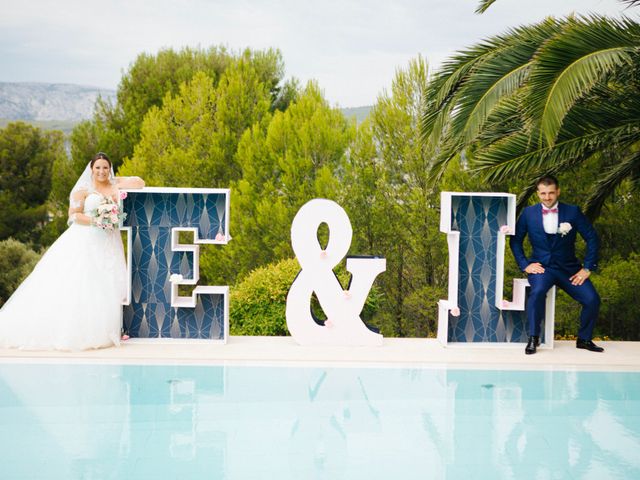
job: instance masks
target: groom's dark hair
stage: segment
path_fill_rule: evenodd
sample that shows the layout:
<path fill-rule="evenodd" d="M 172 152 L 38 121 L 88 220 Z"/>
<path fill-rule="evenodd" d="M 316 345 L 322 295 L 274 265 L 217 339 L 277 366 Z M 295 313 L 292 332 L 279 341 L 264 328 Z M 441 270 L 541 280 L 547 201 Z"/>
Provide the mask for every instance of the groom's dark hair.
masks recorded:
<path fill-rule="evenodd" d="M 536 184 L 536 188 L 541 184 L 546 186 L 555 185 L 557 189 L 558 187 L 559 189 L 559 183 L 556 177 L 555 177 L 551 175 L 545 175 L 537 180 Z"/>

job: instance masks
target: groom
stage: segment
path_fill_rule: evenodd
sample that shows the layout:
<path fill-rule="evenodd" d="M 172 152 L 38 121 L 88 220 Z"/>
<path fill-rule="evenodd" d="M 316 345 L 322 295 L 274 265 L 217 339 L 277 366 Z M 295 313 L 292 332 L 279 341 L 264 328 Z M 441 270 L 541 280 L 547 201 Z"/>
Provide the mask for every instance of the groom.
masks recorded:
<path fill-rule="evenodd" d="M 592 342 L 593 329 L 598 316 L 600 298 L 589 278 L 592 271 L 597 268 L 598 240 L 596 231 L 577 206 L 559 203 L 560 190 L 558 180 L 552 176 L 546 176 L 539 179 L 536 184 L 538 196 L 541 203 L 524 209 L 517 222 L 515 235 L 511 237 L 510 246 L 519 268 L 528 274 L 528 279 L 531 288 L 528 296 L 527 313 L 529 339 L 525 350 L 525 354 L 534 354 L 539 343 L 541 321 L 544 317 L 547 291 L 556 284 L 582 305 L 578 335 L 576 347 L 595 352 L 601 352 L 605 350 Z M 575 243 L 577 232 L 584 238 L 587 247 L 583 265 L 580 264 L 575 255 Z M 529 257 L 524 255 L 523 240 L 528 233 L 533 250 Z"/>

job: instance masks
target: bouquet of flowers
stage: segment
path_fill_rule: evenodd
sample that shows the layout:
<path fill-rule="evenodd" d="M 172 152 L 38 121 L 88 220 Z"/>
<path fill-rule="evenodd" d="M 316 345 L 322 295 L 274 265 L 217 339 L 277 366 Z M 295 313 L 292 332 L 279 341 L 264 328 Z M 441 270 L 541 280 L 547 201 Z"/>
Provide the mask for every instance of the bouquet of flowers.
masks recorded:
<path fill-rule="evenodd" d="M 126 217 L 126 213 L 122 212 L 118 204 L 114 202 L 111 198 L 104 197 L 96 209 L 91 212 L 92 224 L 97 227 L 104 230 L 112 231 L 118 228 L 120 224 Z"/>

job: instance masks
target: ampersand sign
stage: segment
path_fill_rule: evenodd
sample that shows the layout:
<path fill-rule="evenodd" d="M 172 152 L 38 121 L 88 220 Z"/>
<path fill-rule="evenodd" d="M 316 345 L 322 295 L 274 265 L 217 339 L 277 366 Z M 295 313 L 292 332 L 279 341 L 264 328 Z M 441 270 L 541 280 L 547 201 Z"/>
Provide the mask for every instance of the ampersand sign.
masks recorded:
<path fill-rule="evenodd" d="M 386 260 L 382 258 L 347 258 L 346 268 L 353 275 L 348 290 L 343 290 L 332 269 L 347 255 L 352 239 L 352 228 L 346 212 L 335 202 L 325 199 L 314 199 L 303 205 L 294 218 L 291 229 L 292 247 L 302 269 L 292 284 L 287 298 L 286 311 L 287 326 L 294 340 L 301 345 L 337 345 L 350 346 L 381 345 L 383 337 L 369 329 L 361 320 L 360 314 L 373 283 L 378 274 L 386 270 Z M 310 306 L 313 292 L 315 292 L 321 306 L 328 319 L 321 325 L 314 320 Z M 329 237 L 326 249 L 322 250 L 317 237 L 318 227 L 325 222 L 329 228 Z"/>

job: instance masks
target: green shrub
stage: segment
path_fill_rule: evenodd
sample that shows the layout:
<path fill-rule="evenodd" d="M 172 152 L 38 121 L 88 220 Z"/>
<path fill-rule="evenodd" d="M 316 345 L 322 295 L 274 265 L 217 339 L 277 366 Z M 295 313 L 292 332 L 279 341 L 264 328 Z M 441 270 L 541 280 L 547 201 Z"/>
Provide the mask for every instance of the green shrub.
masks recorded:
<path fill-rule="evenodd" d="M 16 240 L 10 238 L 0 242 L 0 305 L 3 305 L 9 297 L 33 269 L 41 255 L 37 253 L 24 244 Z"/>
<path fill-rule="evenodd" d="M 235 335 L 255 335 L 278 336 L 289 335 L 286 325 L 285 313 L 286 309 L 286 298 L 291 285 L 300 270 L 297 260 L 293 259 L 286 259 L 274 264 L 259 268 L 253 271 L 232 289 L 230 299 L 230 334 Z M 381 295 L 378 289 L 374 287 L 371 291 L 361 315 L 364 321 L 369 321 L 378 309 Z M 350 274 L 342 267 L 338 267 L 337 275 L 343 287 L 347 287 Z M 313 302 L 312 308 L 318 318 L 325 318 L 318 304 Z"/>
<path fill-rule="evenodd" d="M 435 338 L 437 334 L 438 308 L 438 301 L 447 297 L 447 290 L 446 286 L 437 287 L 429 285 L 425 285 L 407 295 L 403 304 L 403 311 L 402 330 L 405 337 L 430 337 Z M 392 336 L 394 332 L 386 332 L 383 327 L 383 333 L 386 336 Z"/>
<path fill-rule="evenodd" d="M 640 253 L 631 253 L 627 259 L 617 259 L 608 262 L 592 280 L 602 299 L 600 314 L 596 328 L 596 332 L 600 335 L 605 335 L 614 339 L 640 341 L 640 317 L 638 313 L 638 295 L 637 290 L 640 283 Z"/>
<path fill-rule="evenodd" d="M 633 253 L 626 259 L 616 258 L 601 266 L 600 270 L 590 277 L 601 298 L 601 305 L 600 314 L 595 329 L 594 335 L 599 338 L 606 338 L 636 341 L 640 340 L 640 324 L 638 312 L 637 289 L 640 284 L 640 254 Z M 559 289 L 556 300 L 555 331 L 557 339 L 573 339 L 577 333 L 579 325 L 580 306 L 564 292 Z"/>
<path fill-rule="evenodd" d="M 300 269 L 296 259 L 288 259 L 280 262 L 256 269 L 231 290 L 230 303 L 230 334 L 235 335 L 287 335 L 285 315 L 286 296 L 291 284 Z"/>

